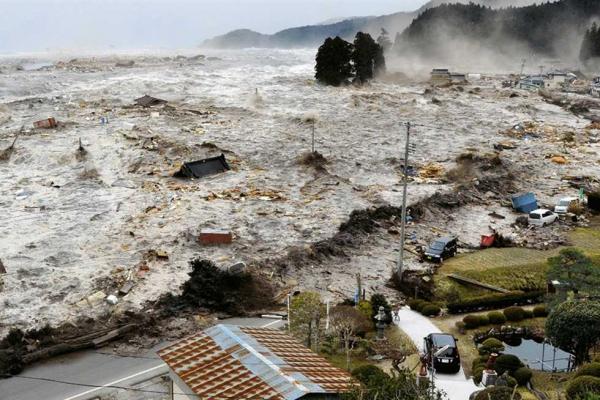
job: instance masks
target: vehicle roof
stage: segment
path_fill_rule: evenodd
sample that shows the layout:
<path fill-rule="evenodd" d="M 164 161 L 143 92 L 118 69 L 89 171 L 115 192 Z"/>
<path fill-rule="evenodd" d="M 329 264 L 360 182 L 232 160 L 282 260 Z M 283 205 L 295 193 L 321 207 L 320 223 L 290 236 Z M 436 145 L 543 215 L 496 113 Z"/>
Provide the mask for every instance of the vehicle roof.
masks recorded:
<path fill-rule="evenodd" d="M 434 240 L 434 242 L 439 242 L 448 243 L 451 241 L 456 240 L 456 237 L 452 236 L 444 236 L 446 237 L 441 237 Z"/>
<path fill-rule="evenodd" d="M 429 335 L 429 336 L 435 346 L 440 347 L 447 345 L 448 345 L 452 347 L 456 346 L 455 338 L 450 334 L 444 333 L 433 333 Z"/>
<path fill-rule="evenodd" d="M 534 213 L 536 214 L 540 214 L 550 211 L 551 213 L 551 210 L 545 209 L 538 209 L 531 211 L 530 214 Z"/>

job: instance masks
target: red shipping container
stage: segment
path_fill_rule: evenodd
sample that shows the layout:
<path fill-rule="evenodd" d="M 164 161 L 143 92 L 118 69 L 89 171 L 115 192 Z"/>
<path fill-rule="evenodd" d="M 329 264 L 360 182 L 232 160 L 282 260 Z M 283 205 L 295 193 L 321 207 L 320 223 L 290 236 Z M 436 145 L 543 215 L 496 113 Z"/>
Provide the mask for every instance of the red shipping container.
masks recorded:
<path fill-rule="evenodd" d="M 200 244 L 204 245 L 221 244 L 230 244 L 232 241 L 232 233 L 229 231 L 210 229 L 203 229 L 200 233 L 198 240 Z"/>

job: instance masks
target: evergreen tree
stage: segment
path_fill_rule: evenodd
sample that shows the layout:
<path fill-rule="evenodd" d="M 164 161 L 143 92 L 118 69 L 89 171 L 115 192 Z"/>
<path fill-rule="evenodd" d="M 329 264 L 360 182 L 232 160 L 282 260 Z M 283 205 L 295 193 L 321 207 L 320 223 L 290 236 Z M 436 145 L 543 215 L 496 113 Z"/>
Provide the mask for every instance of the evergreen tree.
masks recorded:
<path fill-rule="evenodd" d="M 354 52 L 352 53 L 352 57 L 356 74 L 355 81 L 363 83 L 372 79 L 375 73 L 382 72 L 385 68 L 385 61 L 382 47 L 374 41 L 370 35 L 359 31 L 356 35 L 354 42 Z"/>
<path fill-rule="evenodd" d="M 600 30 L 595 22 L 591 26 L 586 32 L 583 39 L 580 52 L 580 60 L 584 62 L 592 58 L 596 57 L 600 57 Z"/>
<path fill-rule="evenodd" d="M 316 56 L 315 77 L 319 82 L 329 85 L 338 86 L 348 81 L 352 76 L 352 69 L 351 60 L 353 48 L 352 44 L 345 41 L 339 37 L 332 38 L 327 38 L 323 44 L 319 48 Z"/>
<path fill-rule="evenodd" d="M 391 48 L 392 44 L 391 40 L 389 39 L 389 35 L 386 29 L 385 28 L 381 28 L 381 32 L 379 37 L 377 39 L 377 43 L 382 47 L 384 52 L 389 50 Z"/>

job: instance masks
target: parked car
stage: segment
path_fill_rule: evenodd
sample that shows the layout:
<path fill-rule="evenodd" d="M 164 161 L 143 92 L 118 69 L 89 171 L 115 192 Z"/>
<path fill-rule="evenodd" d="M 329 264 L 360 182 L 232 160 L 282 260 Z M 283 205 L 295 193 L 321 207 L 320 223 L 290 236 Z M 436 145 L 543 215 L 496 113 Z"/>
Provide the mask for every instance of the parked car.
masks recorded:
<path fill-rule="evenodd" d="M 457 238 L 448 236 L 436 239 L 435 241 L 430 244 L 428 248 L 424 251 L 423 258 L 426 260 L 437 262 L 443 262 L 443 260 L 453 256 L 457 253 Z"/>
<path fill-rule="evenodd" d="M 424 338 L 424 348 L 427 356 L 436 371 L 443 372 L 455 373 L 459 372 L 461 366 L 460 361 L 460 357 L 457 345 L 456 340 L 452 335 L 445 333 L 432 333 Z"/>
<path fill-rule="evenodd" d="M 574 206 L 579 204 L 579 198 L 577 197 L 564 197 L 559 200 L 557 204 L 554 208 L 554 212 L 558 214 L 564 214 L 568 212 L 570 207 Z"/>
<path fill-rule="evenodd" d="M 538 209 L 529 213 L 528 220 L 529 225 L 544 226 L 553 223 L 558 217 L 558 215 L 549 210 L 545 209 Z"/>

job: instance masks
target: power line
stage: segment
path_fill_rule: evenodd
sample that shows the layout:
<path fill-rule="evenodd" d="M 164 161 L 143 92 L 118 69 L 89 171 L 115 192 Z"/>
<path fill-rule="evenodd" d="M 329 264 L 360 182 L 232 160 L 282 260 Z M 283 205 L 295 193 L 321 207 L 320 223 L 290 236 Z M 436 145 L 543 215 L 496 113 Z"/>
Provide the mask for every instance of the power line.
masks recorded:
<path fill-rule="evenodd" d="M 145 393 L 160 394 L 170 394 L 170 392 L 165 391 L 153 390 L 137 388 L 115 385 L 97 385 L 81 383 L 77 382 L 65 381 L 57 379 L 19 375 L 0 374 L 0 377 L 7 378 L 12 378 L 33 380 L 57 383 L 75 386 L 90 388 L 95 388 L 99 389 L 103 388 L 123 390 L 139 392 Z M 178 392 L 174 392 L 174 394 L 183 395 L 194 396 L 200 398 L 200 395 L 194 393 Z M 233 398 L 232 396 L 227 398 Z"/>
<path fill-rule="evenodd" d="M 168 391 L 154 390 L 115 385 L 97 385 L 66 381 L 50 378 L 36 377 L 20 375 L 16 375 L 0 374 L 0 377 L 9 378 L 15 378 L 33 380 L 57 383 L 95 389 L 113 389 L 130 391 L 142 393 L 157 394 L 172 394 Z M 217 395 L 215 396 L 203 396 L 193 393 L 173 391 L 173 394 L 178 395 L 194 396 L 200 399 L 204 397 L 208 397 L 218 399 L 239 399 L 240 395 L 232 396 Z M 264 396 L 255 395 L 251 397 L 244 396 L 243 398 L 249 400 L 255 399 L 258 400 L 264 400 Z"/>

